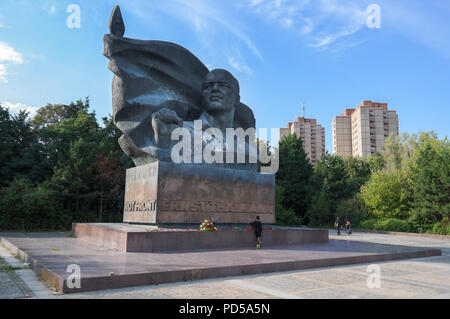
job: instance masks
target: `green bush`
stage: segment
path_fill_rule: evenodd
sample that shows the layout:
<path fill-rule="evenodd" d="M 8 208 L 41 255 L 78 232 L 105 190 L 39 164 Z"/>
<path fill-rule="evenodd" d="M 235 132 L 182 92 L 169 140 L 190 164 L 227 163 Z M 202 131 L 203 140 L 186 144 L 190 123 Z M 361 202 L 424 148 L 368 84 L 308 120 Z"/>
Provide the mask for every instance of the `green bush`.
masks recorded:
<path fill-rule="evenodd" d="M 277 224 L 279 224 L 289 226 L 296 226 L 301 225 L 303 221 L 301 217 L 297 216 L 293 210 L 284 208 L 282 204 L 283 203 L 284 195 L 284 189 L 281 185 L 276 185 L 276 220 Z"/>
<path fill-rule="evenodd" d="M 36 188 L 30 181 L 23 179 L 12 181 L 9 186 L 1 190 L 0 203 L 0 229 L 4 230 L 27 231 L 58 230 L 63 230 L 70 229 L 73 215 L 68 211 L 64 209 L 58 197 L 58 193 L 53 190 L 45 183 Z"/>
<path fill-rule="evenodd" d="M 337 209 L 336 213 L 345 223 L 348 219 L 351 223 L 352 227 L 357 228 L 361 223 L 361 222 L 369 219 L 370 215 L 363 201 L 359 195 L 357 195 L 352 198 L 345 200 L 339 201 L 337 205 Z"/>
<path fill-rule="evenodd" d="M 394 218 L 402 219 L 407 218 L 410 216 L 411 195 L 405 174 L 396 170 L 395 172 L 378 172 L 372 175 L 370 181 L 361 188 L 361 197 L 368 208 L 378 217 L 383 219 Z"/>
<path fill-rule="evenodd" d="M 427 210 L 421 209 L 415 209 L 414 211 L 413 209 L 411 216 L 408 220 L 419 233 L 425 233 L 430 232 L 435 224 L 437 223 L 429 213 Z"/>
<path fill-rule="evenodd" d="M 416 232 L 416 230 L 412 224 L 408 220 L 404 220 L 393 218 L 387 218 L 389 219 L 376 220 L 372 219 L 363 221 L 359 224 L 361 229 L 377 230 L 381 231 L 404 232 Z"/>
<path fill-rule="evenodd" d="M 376 220 L 370 219 L 362 221 L 361 220 L 359 228 L 360 227 L 362 229 L 371 230 L 375 230 L 376 228 Z"/>
<path fill-rule="evenodd" d="M 302 218 L 298 216 L 296 216 L 294 210 L 289 210 L 284 209 L 277 211 L 276 215 L 277 223 L 278 224 L 289 226 L 298 226 L 302 224 Z"/>
<path fill-rule="evenodd" d="M 445 222 L 439 222 L 434 224 L 432 229 L 427 233 L 442 235 L 450 235 L 450 224 Z"/>
<path fill-rule="evenodd" d="M 311 206 L 306 215 L 309 221 L 309 225 L 314 226 L 324 225 L 328 225 L 333 223 L 335 217 L 332 211 L 331 203 L 331 199 L 329 198 L 327 193 L 321 191 L 314 196 Z"/>
<path fill-rule="evenodd" d="M 394 218 L 388 218 L 390 219 L 379 220 L 376 224 L 376 229 L 379 230 L 383 231 L 404 232 L 410 232 L 412 229 L 411 225 L 409 224 L 407 220 L 403 220 Z"/>

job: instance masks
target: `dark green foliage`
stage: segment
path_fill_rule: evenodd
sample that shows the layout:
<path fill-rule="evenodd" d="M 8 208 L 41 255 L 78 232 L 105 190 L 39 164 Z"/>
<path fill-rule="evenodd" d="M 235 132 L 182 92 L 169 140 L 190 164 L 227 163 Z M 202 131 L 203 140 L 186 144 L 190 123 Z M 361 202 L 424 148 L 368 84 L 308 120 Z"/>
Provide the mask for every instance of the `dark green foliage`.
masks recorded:
<path fill-rule="evenodd" d="M 326 154 L 316 164 L 312 177 L 304 164 L 304 157 L 292 151 L 302 144 L 292 136 L 280 142 L 280 171 L 277 175 L 277 184 L 282 185 L 285 190 L 282 206 L 286 209 L 293 207 L 295 202 L 299 202 L 307 188 L 313 199 L 303 207 L 308 207 L 306 215 L 300 215 L 309 225 L 330 227 L 337 216 L 344 220 L 349 219 L 353 227 L 359 227 L 378 230 L 445 234 L 449 232 L 450 206 L 450 144 L 447 138 L 441 140 L 432 132 L 415 135 L 390 136 L 386 139 L 383 153 L 378 153 L 365 159 L 350 157 L 343 159 L 339 157 Z M 294 181 L 286 183 L 287 175 L 296 170 L 296 176 L 309 176 L 308 182 L 304 182 L 302 186 L 288 187 L 295 184 Z"/>
<path fill-rule="evenodd" d="M 0 106 L 0 158 L 2 162 L 0 173 L 1 181 L 0 196 L 0 230 L 69 230 L 72 222 L 93 222 L 97 221 L 118 222 L 122 219 L 125 170 L 133 165 L 123 153 L 117 143 L 120 133 L 109 118 L 103 118 L 104 127 L 99 127 L 94 113 L 89 113 L 89 99 L 67 105 L 48 105 L 38 111 L 38 115 L 31 122 L 25 112 L 13 117 Z"/>
<path fill-rule="evenodd" d="M 276 220 L 277 224 L 289 226 L 298 226 L 302 224 L 302 220 L 300 217 L 296 216 L 294 211 L 290 209 L 285 209 L 282 204 L 284 200 L 284 189 L 281 185 L 276 185 L 276 205 L 275 209 L 276 213 Z"/>
<path fill-rule="evenodd" d="M 359 158 L 353 157 L 348 157 L 344 159 L 345 169 L 348 178 L 346 187 L 349 187 L 349 191 L 353 194 L 359 193 L 361 187 L 369 181 L 371 176 L 372 170 L 368 160 L 364 160 Z"/>
<path fill-rule="evenodd" d="M 377 230 L 381 231 L 404 232 L 416 232 L 416 230 L 412 224 L 408 220 L 404 220 L 395 218 L 389 218 L 377 220 L 371 219 L 361 222 L 360 227 L 362 229 Z"/>
<path fill-rule="evenodd" d="M 423 134 L 420 138 L 420 144 L 415 161 L 411 166 L 410 182 L 414 198 L 413 209 L 417 212 L 427 213 L 426 221 L 430 225 L 448 218 L 450 214 L 450 142 L 446 139 L 440 142 L 434 134 Z"/>
<path fill-rule="evenodd" d="M 348 199 L 355 193 L 356 189 L 355 185 L 359 183 L 358 178 L 359 173 L 355 173 L 355 177 L 351 179 L 347 170 L 345 161 L 340 156 L 333 156 L 328 153 L 322 156 L 321 160 L 316 163 L 314 170 L 314 184 L 316 192 L 313 198 L 313 203 L 308 213 L 310 222 L 317 225 L 324 225 L 332 223 L 334 219 L 338 216 L 337 206 L 340 201 Z M 353 163 L 348 165 L 353 167 Z"/>
<path fill-rule="evenodd" d="M 333 205 L 332 201 L 329 196 L 329 194 L 324 191 L 320 191 L 314 195 L 312 203 L 307 215 L 308 220 L 310 225 L 331 225 L 334 218 L 334 211 L 332 205 Z"/>
<path fill-rule="evenodd" d="M 26 112 L 21 112 L 17 115 L 12 115 L 0 106 L 0 186 L 6 186 L 14 178 L 18 178 L 25 177 L 37 181 L 42 181 L 48 173 L 49 169 L 44 162 L 44 156 L 42 146 L 38 141 L 38 136 L 36 131 L 32 129 L 31 123 Z"/>
<path fill-rule="evenodd" d="M 446 235 L 450 235 L 450 224 L 448 220 L 443 220 L 445 221 L 435 223 L 432 228 L 429 232 L 433 234 Z"/>
<path fill-rule="evenodd" d="M 303 148 L 301 139 L 292 134 L 281 140 L 279 144 L 279 169 L 276 175 L 276 180 L 277 184 L 283 187 L 284 191 L 283 208 L 294 211 L 296 216 L 303 219 L 310 205 L 313 190 L 312 185 L 313 168 L 312 167 Z"/>
<path fill-rule="evenodd" d="M 342 218 L 344 222 L 348 220 L 351 222 L 352 227 L 358 227 L 362 221 L 364 221 L 371 217 L 364 202 L 361 198 L 360 194 L 358 194 L 346 200 L 339 201 L 336 208 L 336 214 Z"/>
<path fill-rule="evenodd" d="M 68 229 L 67 226 L 71 224 L 71 217 L 70 212 L 65 210 L 63 206 L 63 202 L 60 194 L 52 189 L 48 183 L 44 183 L 36 188 L 31 181 L 20 179 L 10 183 L 9 186 L 1 190 L 0 205 L 0 229 L 25 231 L 52 230 L 61 230 Z"/>

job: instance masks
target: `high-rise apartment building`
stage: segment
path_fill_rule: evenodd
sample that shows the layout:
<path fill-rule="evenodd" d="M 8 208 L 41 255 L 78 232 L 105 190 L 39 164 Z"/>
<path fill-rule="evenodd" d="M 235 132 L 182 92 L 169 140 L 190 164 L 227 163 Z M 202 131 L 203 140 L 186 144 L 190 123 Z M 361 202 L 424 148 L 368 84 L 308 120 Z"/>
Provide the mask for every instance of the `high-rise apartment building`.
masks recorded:
<path fill-rule="evenodd" d="M 288 128 L 280 128 L 280 140 L 287 136 L 291 134 L 295 134 L 302 139 L 304 150 L 307 154 L 310 161 L 313 166 L 318 161 L 325 152 L 325 128 L 318 124 L 316 119 L 310 119 L 303 117 L 298 117 L 296 122 L 288 123 Z"/>
<path fill-rule="evenodd" d="M 384 141 L 390 134 L 399 135 L 398 115 L 396 111 L 388 110 L 388 104 L 369 101 L 363 101 L 354 109 L 346 109 L 341 116 L 334 117 L 332 122 L 333 148 L 334 154 L 342 156 L 358 156 L 364 158 L 373 154 L 383 151 Z"/>

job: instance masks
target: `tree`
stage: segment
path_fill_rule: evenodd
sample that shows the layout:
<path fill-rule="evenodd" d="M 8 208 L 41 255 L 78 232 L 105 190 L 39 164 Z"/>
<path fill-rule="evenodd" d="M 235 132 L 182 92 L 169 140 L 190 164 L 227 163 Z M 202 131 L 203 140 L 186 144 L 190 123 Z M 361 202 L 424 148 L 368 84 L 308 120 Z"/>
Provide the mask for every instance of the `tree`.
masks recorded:
<path fill-rule="evenodd" d="M 389 171 L 400 170 L 402 167 L 402 155 L 404 152 L 404 147 L 400 140 L 400 137 L 395 135 L 391 133 L 388 138 L 385 139 L 383 149 L 383 157 L 385 164 L 385 170 Z"/>
<path fill-rule="evenodd" d="M 327 154 L 326 152 L 316 164 L 314 169 L 315 177 L 315 193 L 312 206 L 307 215 L 314 224 L 325 224 L 331 222 L 336 215 L 338 202 L 349 198 L 354 194 L 355 190 L 347 172 L 345 161 L 339 156 Z"/>
<path fill-rule="evenodd" d="M 359 193 L 354 196 L 348 199 L 344 200 L 338 202 L 336 210 L 337 210 L 337 216 L 338 214 L 341 218 L 345 218 L 346 220 L 350 220 L 353 226 L 358 226 L 362 221 L 367 220 L 370 216 L 368 212 L 365 204 L 361 197 Z"/>
<path fill-rule="evenodd" d="M 35 129 L 40 129 L 58 124 L 67 119 L 74 118 L 78 117 L 78 112 L 88 112 L 90 106 L 90 102 L 89 97 L 86 97 L 84 101 L 80 99 L 75 102 L 71 102 L 69 105 L 59 104 L 48 104 L 37 111 L 37 113 L 33 119 L 32 124 Z"/>
<path fill-rule="evenodd" d="M 383 169 L 386 171 L 403 170 L 408 170 L 410 164 L 414 161 L 414 157 L 417 152 L 418 146 L 417 136 L 415 134 L 411 135 L 404 133 L 398 136 L 391 134 L 386 139 L 383 148 L 383 154 L 382 154 L 384 165 Z"/>
<path fill-rule="evenodd" d="M 0 105 L 0 160 L 1 164 L 0 171 L 0 185 L 7 185 L 14 178 L 26 178 L 35 181 L 42 181 L 48 173 L 48 169 L 42 151 L 42 146 L 39 142 L 36 132 L 32 128 L 30 120 L 27 112 L 23 111 L 16 115 L 11 115 L 7 109 L 5 110 Z"/>
<path fill-rule="evenodd" d="M 418 150 L 414 161 L 410 166 L 410 182 L 413 194 L 414 200 L 413 206 L 416 213 L 421 212 L 425 217 L 423 222 L 430 225 L 448 218 L 450 213 L 450 143 L 447 138 L 441 141 L 437 137 L 435 133 L 422 133 L 419 139 Z"/>
<path fill-rule="evenodd" d="M 279 143 L 279 169 L 276 175 L 277 186 L 278 184 L 284 188 L 284 194 L 283 207 L 286 209 L 292 209 L 298 217 L 304 218 L 311 202 L 312 192 L 312 183 L 313 169 L 305 152 L 300 138 L 293 134 L 292 134 L 282 139 Z"/>
<path fill-rule="evenodd" d="M 48 105 L 38 111 L 38 117 L 31 121 L 27 114 L 23 112 L 16 116 L 11 116 L 8 110 L 0 107 L 0 159 L 2 164 L 0 168 L 0 228 L 15 230 L 52 230 L 69 229 L 72 221 L 86 222 L 101 221 L 120 222 L 123 209 L 125 170 L 134 164 L 121 150 L 117 140 L 122 134 L 114 124 L 111 116 L 103 119 L 103 128 L 98 123 L 94 113 L 89 112 L 89 99 L 66 105 Z"/>
<path fill-rule="evenodd" d="M 372 174 L 378 171 L 380 171 L 384 169 L 386 165 L 385 161 L 382 154 L 378 152 L 373 155 L 372 155 L 367 158 L 367 162 L 369 166 L 371 173 Z"/>
<path fill-rule="evenodd" d="M 284 195 L 285 189 L 280 185 L 276 185 L 276 208 L 275 206 L 276 220 L 277 224 L 285 225 L 290 226 L 298 226 L 302 223 L 302 219 L 300 217 L 296 216 L 295 212 L 291 209 L 286 209 L 283 207 Z"/>
<path fill-rule="evenodd" d="M 345 169 L 347 173 L 348 179 L 348 184 L 351 189 L 352 194 L 356 194 L 360 192 L 360 188 L 366 183 L 370 180 L 371 173 L 371 169 L 370 165 L 368 161 L 357 157 L 349 156 L 344 159 Z"/>
<path fill-rule="evenodd" d="M 373 174 L 371 180 L 361 188 L 361 195 L 364 202 L 371 212 L 380 218 L 393 218 L 404 219 L 410 216 L 410 205 L 412 200 L 410 187 L 405 173 L 400 171 L 387 172 L 381 171 Z"/>
<path fill-rule="evenodd" d="M 11 136 L 10 133 L 12 129 L 12 124 L 10 120 L 9 110 L 3 108 L 0 104 L 0 164 L 0 186 L 5 185 L 10 181 L 12 177 L 11 168 L 8 164 L 13 156 L 14 154 L 14 141 Z"/>

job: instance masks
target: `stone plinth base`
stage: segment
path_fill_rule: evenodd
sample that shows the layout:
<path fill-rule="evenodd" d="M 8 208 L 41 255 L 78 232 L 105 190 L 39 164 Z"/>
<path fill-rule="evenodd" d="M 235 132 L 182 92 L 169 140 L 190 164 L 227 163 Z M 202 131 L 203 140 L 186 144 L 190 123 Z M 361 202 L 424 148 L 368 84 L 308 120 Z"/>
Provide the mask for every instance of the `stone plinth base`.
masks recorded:
<path fill-rule="evenodd" d="M 253 231 L 245 229 L 239 231 L 231 230 L 221 230 L 214 232 L 203 232 L 187 228 L 181 229 L 160 229 L 158 232 L 156 227 L 139 225 L 119 224 L 73 224 L 73 236 L 80 240 L 88 243 L 92 245 L 100 246 L 124 252 L 150 252 L 169 251 L 215 249 L 232 248 L 248 248 L 256 246 L 256 239 Z M 264 247 L 294 245 L 319 244 L 324 244 L 328 243 L 328 231 L 315 229 L 285 228 L 283 229 L 271 228 L 264 230 L 262 238 Z"/>
<path fill-rule="evenodd" d="M 262 174 L 250 171 L 220 168 L 204 164 L 176 164 L 164 162 L 158 162 L 127 170 L 125 196 L 124 223 L 158 224 L 198 224 L 207 219 L 219 224 L 230 223 L 250 223 L 259 215 L 262 223 L 270 224 L 275 222 L 275 176 L 271 174 Z"/>
<path fill-rule="evenodd" d="M 65 233 L 10 233 L 0 235 L 0 242 L 32 268 L 42 280 L 59 292 L 70 293 L 160 284 L 187 281 L 238 276 L 324 267 L 331 267 L 355 264 L 372 263 L 411 258 L 438 256 L 442 254 L 440 249 L 386 245 L 340 240 L 330 240 L 328 244 L 310 245 L 297 245 L 281 246 L 274 249 L 265 247 L 261 250 L 254 247 L 246 249 L 229 249 L 210 251 L 191 251 L 153 254 L 141 253 L 127 253 L 102 249 L 93 245 L 87 245 L 74 238 L 69 238 Z M 82 272 L 80 286 L 73 286 L 73 273 L 67 272 L 68 266 L 77 264 Z"/>

